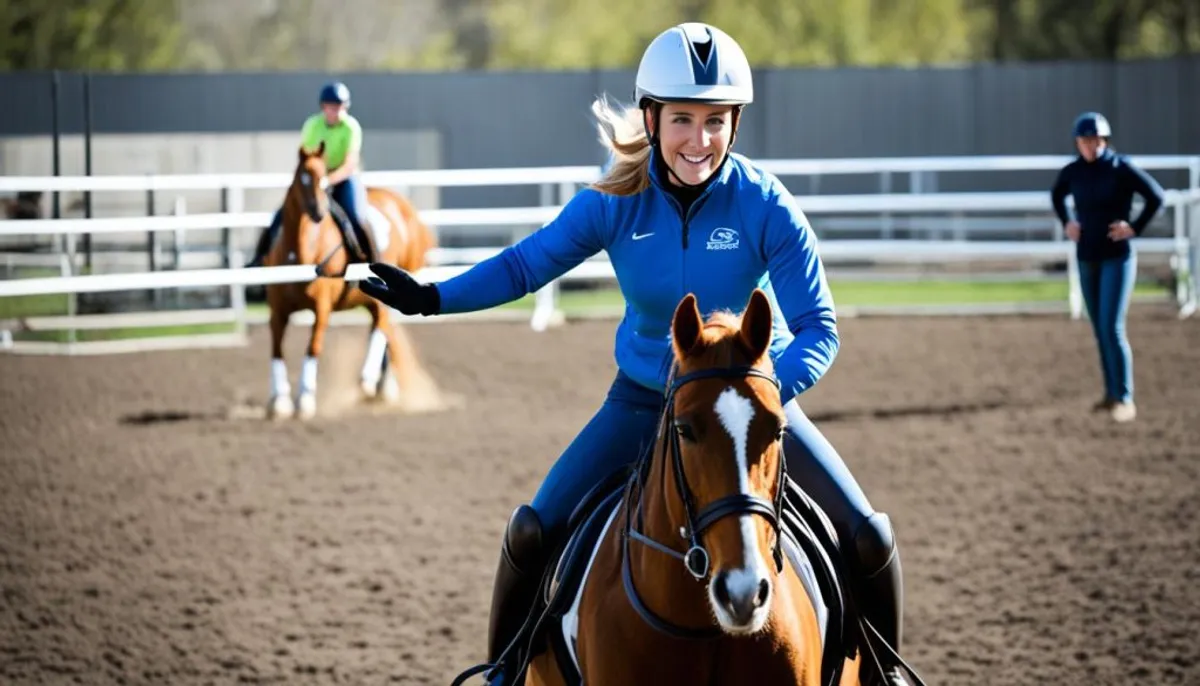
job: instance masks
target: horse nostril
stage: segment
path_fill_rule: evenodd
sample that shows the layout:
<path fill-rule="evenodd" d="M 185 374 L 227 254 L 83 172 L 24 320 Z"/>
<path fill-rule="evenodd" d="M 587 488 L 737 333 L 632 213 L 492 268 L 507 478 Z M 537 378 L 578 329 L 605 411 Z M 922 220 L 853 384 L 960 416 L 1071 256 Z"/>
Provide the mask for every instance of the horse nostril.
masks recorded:
<path fill-rule="evenodd" d="M 755 599 L 755 607 L 761 607 L 766 603 L 770 594 L 770 583 L 768 579 L 764 578 L 759 581 L 757 597 Z"/>
<path fill-rule="evenodd" d="M 731 601 L 728 589 L 728 575 L 723 573 L 716 579 L 715 593 L 717 601 L 723 606 L 730 606 Z"/>

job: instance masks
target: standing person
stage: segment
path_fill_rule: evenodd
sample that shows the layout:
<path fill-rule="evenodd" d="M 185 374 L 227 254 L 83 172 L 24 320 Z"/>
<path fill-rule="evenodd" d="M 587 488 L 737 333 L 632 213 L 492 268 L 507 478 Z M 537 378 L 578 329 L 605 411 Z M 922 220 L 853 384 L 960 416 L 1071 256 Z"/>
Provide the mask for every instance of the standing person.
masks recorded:
<path fill-rule="evenodd" d="M 503 539 L 490 616 L 488 662 L 494 662 L 517 635 L 534 599 L 547 557 L 565 535 L 570 512 L 594 485 L 641 456 L 641 446 L 653 444 L 673 359 L 670 327 L 677 304 L 688 292 L 696 294 L 701 312 L 741 309 L 757 286 L 769 296 L 775 316 L 771 349 L 788 423 L 783 445 L 789 476 L 827 512 L 839 536 L 858 606 L 893 650 L 899 652 L 902 610 L 902 577 L 895 533 L 887 514 L 875 510 L 836 450 L 802 411 L 796 398 L 819 381 L 832 364 L 839 346 L 834 305 L 809 221 L 782 182 L 732 150 L 744 107 L 754 101 L 751 70 L 742 48 L 725 32 L 704 23 L 687 23 L 665 30 L 646 48 L 636 75 L 635 108 L 620 113 L 601 100 L 593 104 L 603 141 L 614 157 L 601 181 L 575 195 L 552 222 L 496 256 L 447 281 L 424 285 L 402 270 L 382 264 L 370 265 L 376 275 L 358 286 L 369 295 L 406 314 L 432 315 L 482 310 L 510 302 L 536 290 L 602 250 L 608 253 L 629 306 L 616 334 L 617 375 L 602 406 L 550 470 L 530 504 L 515 508 Z M 886 664 L 864 684 L 891 686 L 907 684 L 897 665 Z M 490 683 L 509 684 L 517 675 L 500 671 Z"/>
<path fill-rule="evenodd" d="M 1099 351 L 1105 394 L 1092 408 L 1096 411 L 1108 411 L 1117 422 L 1131 422 L 1135 417 L 1132 351 L 1126 335 L 1126 316 L 1137 273 L 1137 255 L 1132 239 L 1142 234 L 1163 203 L 1163 189 L 1151 176 L 1131 162 L 1127 156 L 1116 153 L 1110 145 L 1112 130 L 1106 118 L 1098 112 L 1086 112 L 1075 118 L 1073 134 L 1079 156 L 1060 170 L 1051 192 L 1053 207 L 1069 239 L 1075 242 L 1083 296 Z M 1138 217 L 1129 222 L 1133 193 L 1143 197 L 1144 206 Z M 1068 194 L 1074 197 L 1075 218 L 1068 216 L 1065 199 Z"/>

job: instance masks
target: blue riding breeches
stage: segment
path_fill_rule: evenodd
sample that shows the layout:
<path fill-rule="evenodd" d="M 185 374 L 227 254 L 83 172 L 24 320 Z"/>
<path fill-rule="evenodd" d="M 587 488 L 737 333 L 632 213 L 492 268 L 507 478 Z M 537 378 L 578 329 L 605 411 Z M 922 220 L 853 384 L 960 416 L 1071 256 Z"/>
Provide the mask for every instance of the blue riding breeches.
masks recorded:
<path fill-rule="evenodd" d="M 551 540 L 559 540 L 575 507 L 592 488 L 610 474 L 636 461 L 655 444 L 664 399 L 662 394 L 638 385 L 619 371 L 602 406 L 551 468 L 531 502 L 531 506 L 537 513 L 545 533 Z M 839 536 L 847 541 L 874 512 L 866 497 L 837 452 L 802 411 L 794 398 L 785 407 L 788 426 L 783 445 L 789 475 L 828 515 Z"/>
<path fill-rule="evenodd" d="M 1126 256 L 1096 261 L 1079 260 L 1081 289 L 1098 347 L 1106 397 L 1113 400 L 1127 402 L 1132 400 L 1134 390 L 1132 352 L 1126 333 L 1126 315 L 1135 281 L 1137 266 L 1136 252 L 1131 249 Z"/>

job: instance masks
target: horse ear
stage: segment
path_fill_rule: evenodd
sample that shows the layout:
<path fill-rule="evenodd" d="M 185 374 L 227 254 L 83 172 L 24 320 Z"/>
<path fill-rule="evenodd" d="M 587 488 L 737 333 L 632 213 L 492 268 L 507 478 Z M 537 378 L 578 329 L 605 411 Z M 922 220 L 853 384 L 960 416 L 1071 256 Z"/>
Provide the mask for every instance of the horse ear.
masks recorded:
<path fill-rule="evenodd" d="M 325 142 L 323 139 L 319 144 L 319 145 L 316 151 L 315 155 L 319 157 L 323 157 L 325 150 Z"/>
<path fill-rule="evenodd" d="M 302 144 L 299 148 L 299 161 L 304 162 L 309 156 L 307 151 Z"/>
<path fill-rule="evenodd" d="M 756 361 L 766 353 L 770 344 L 772 332 L 772 311 L 770 303 L 765 293 L 760 289 L 756 288 L 752 293 L 742 318 L 741 337 L 752 359 Z"/>
<path fill-rule="evenodd" d="M 677 358 L 682 359 L 695 348 L 699 342 L 703 324 L 694 294 L 689 293 L 679 302 L 674 315 L 672 325 L 672 334 L 673 344 Z"/>

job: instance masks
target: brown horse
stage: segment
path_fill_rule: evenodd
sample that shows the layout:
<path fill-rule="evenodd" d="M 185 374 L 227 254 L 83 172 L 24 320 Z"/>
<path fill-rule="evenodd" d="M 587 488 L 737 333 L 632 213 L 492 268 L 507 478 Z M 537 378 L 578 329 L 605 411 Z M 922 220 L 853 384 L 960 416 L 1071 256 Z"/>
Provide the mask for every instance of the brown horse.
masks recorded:
<path fill-rule="evenodd" d="M 781 445 L 785 416 L 768 354 L 772 321 L 771 305 L 762 290 L 755 290 L 742 317 L 720 312 L 703 321 L 693 294 L 678 304 L 672 325 L 676 372 L 653 451 L 644 456 L 600 534 L 573 608 L 565 614 L 577 627 L 574 640 L 550 642 L 530 661 L 526 684 L 565 684 L 562 651 L 571 651 L 583 684 L 788 684 L 819 686 L 822 674 L 823 643 L 817 611 L 797 572 L 781 551 L 785 481 Z M 858 657 L 847 659 L 836 650 L 841 685 L 858 684 Z"/>
<path fill-rule="evenodd" d="M 364 306 L 372 313 L 372 330 L 361 378 L 361 391 L 367 399 L 382 397 L 394 401 L 398 392 L 395 375 L 406 362 L 405 352 L 390 321 L 390 310 L 339 277 L 320 276 L 309 282 L 267 285 L 266 290 L 272 337 L 271 397 L 268 403 L 268 416 L 275 419 L 295 415 L 308 419 L 316 413 L 317 364 L 322 352 L 326 332 L 332 312 Z M 330 210 L 327 188 L 327 173 L 323 143 L 312 153 L 301 147 L 294 177 L 285 197 L 280 234 L 264 260 L 266 267 L 292 264 L 321 265 L 321 274 L 344 274 L 349 261 L 347 246 Z M 380 260 L 414 272 L 423 267 L 428 250 L 434 246 L 433 234 L 419 217 L 415 208 L 403 197 L 386 189 L 368 188 L 367 201 L 389 225 L 386 246 L 377 246 Z M 293 403 L 282 348 L 283 336 L 292 313 L 306 309 L 314 312 L 314 322 L 300 380 L 297 403 Z"/>

